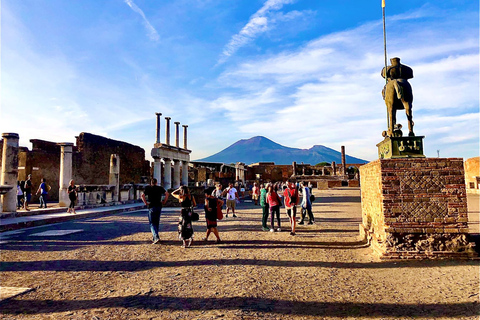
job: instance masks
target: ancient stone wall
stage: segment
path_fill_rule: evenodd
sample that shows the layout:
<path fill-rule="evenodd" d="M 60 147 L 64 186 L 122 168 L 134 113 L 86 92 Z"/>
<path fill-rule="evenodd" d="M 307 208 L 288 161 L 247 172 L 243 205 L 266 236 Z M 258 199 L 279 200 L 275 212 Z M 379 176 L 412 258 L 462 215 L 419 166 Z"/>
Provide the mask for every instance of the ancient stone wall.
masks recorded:
<path fill-rule="evenodd" d="M 480 194 L 480 157 L 476 157 L 472 158 L 466 159 L 464 164 L 465 170 L 465 177 L 466 187 L 467 193 Z"/>
<path fill-rule="evenodd" d="M 467 256 L 473 255 L 472 246 L 467 240 L 468 227 L 467 202 L 464 178 L 463 160 L 458 158 L 418 158 L 416 159 L 396 159 L 378 160 L 361 167 L 362 219 L 361 232 L 383 258 L 411 258 Z"/>

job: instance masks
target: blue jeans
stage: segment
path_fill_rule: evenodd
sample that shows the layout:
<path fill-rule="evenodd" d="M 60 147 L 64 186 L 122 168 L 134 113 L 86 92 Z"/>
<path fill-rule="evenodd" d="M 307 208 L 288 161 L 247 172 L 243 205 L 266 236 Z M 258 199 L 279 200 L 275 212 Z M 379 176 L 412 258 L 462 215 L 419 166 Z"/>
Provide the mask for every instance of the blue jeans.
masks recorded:
<path fill-rule="evenodd" d="M 152 233 L 154 241 L 158 239 L 159 239 L 159 234 L 158 236 L 161 211 L 162 207 L 153 207 L 148 209 L 148 215 L 150 227 L 150 229 Z"/>
<path fill-rule="evenodd" d="M 47 199 L 48 195 L 46 194 L 41 194 L 39 198 L 40 202 L 40 208 L 42 208 L 42 204 L 46 209 L 47 207 Z"/>

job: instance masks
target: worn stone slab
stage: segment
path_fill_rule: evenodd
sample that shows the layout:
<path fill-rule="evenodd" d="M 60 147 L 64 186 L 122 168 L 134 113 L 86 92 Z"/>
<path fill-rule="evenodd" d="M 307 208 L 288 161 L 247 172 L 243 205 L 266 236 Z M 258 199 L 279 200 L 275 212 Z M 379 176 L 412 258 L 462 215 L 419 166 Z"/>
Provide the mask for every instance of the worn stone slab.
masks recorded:
<path fill-rule="evenodd" d="M 11 287 L 0 287 L 0 302 L 14 297 L 19 295 L 24 294 L 33 290 L 35 289 L 31 288 L 27 288 Z"/>

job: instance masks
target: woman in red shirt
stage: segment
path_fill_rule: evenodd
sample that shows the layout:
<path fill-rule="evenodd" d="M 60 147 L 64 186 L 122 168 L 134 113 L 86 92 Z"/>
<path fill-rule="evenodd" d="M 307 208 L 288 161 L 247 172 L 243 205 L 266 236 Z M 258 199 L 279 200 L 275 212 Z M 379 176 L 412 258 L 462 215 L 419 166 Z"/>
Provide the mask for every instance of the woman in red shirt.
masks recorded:
<path fill-rule="evenodd" d="M 277 192 L 277 189 L 271 183 L 268 187 L 267 200 L 268 205 L 269 203 L 269 207 L 271 218 L 271 225 L 270 232 L 274 232 L 275 231 L 274 226 L 274 214 L 275 216 L 276 214 L 278 227 L 277 230 L 279 232 L 281 231 L 280 214 L 280 210 L 281 200 Z"/>

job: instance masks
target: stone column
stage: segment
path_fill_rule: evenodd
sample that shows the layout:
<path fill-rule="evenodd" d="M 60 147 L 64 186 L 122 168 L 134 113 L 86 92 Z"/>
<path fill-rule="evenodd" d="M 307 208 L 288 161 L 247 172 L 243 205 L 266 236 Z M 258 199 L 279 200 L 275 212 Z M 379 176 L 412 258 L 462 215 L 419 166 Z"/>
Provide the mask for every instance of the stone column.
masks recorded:
<path fill-rule="evenodd" d="M 2 133 L 3 140 L 2 163 L 2 169 L 0 183 L 3 186 L 7 185 L 12 187 L 10 190 L 1 196 L 1 202 L 0 206 L 1 208 L 0 212 L 16 212 L 16 197 L 18 174 L 18 157 L 19 139 L 19 135 L 15 133 Z"/>
<path fill-rule="evenodd" d="M 157 185 L 163 185 L 162 182 L 162 167 L 161 158 L 155 157 L 154 160 L 154 167 L 153 178 L 157 179 Z"/>
<path fill-rule="evenodd" d="M 336 165 L 335 161 L 332 161 L 332 164 L 333 174 L 331 174 L 335 176 L 337 171 L 336 170 Z"/>
<path fill-rule="evenodd" d="M 186 149 L 187 149 L 187 129 L 188 125 L 182 125 L 182 126 L 184 129 L 183 137 L 184 139 L 184 144 L 183 148 Z"/>
<path fill-rule="evenodd" d="M 112 154 L 110 160 L 109 184 L 109 185 L 113 185 L 115 188 L 113 191 L 113 201 L 115 202 L 120 201 L 119 196 L 120 194 L 119 189 L 120 185 L 119 181 L 120 165 L 120 158 L 116 154 Z"/>
<path fill-rule="evenodd" d="M 165 161 L 164 172 L 164 183 L 163 187 L 167 190 L 171 188 L 172 188 L 171 177 L 171 159 L 165 158 L 164 161 Z"/>
<path fill-rule="evenodd" d="M 174 164 L 173 177 L 173 188 L 177 188 L 180 187 L 180 161 L 178 160 L 173 160 Z"/>
<path fill-rule="evenodd" d="M 161 113 L 155 113 L 156 115 L 156 143 L 160 143 L 160 116 L 163 114 Z"/>
<path fill-rule="evenodd" d="M 181 184 L 184 185 L 188 186 L 188 162 L 186 161 L 182 161 L 182 175 Z"/>
<path fill-rule="evenodd" d="M 68 193 L 68 189 L 69 183 L 72 178 L 72 161 L 73 143 L 58 143 L 61 147 L 61 159 L 60 166 L 59 189 L 59 207 L 67 207 L 69 203 Z"/>
<path fill-rule="evenodd" d="M 174 122 L 175 126 L 176 126 L 175 131 L 176 135 L 175 136 L 175 145 L 178 149 L 179 147 L 179 128 L 180 122 Z"/>
<path fill-rule="evenodd" d="M 342 165 L 342 175 L 345 176 L 346 174 L 346 161 L 345 150 L 345 146 L 341 146 Z"/>
<path fill-rule="evenodd" d="M 169 145 L 170 145 L 170 122 L 171 118 L 169 117 L 165 117 L 166 123 L 166 144 Z"/>
<path fill-rule="evenodd" d="M 297 163 L 295 162 L 296 161 L 292 162 L 292 166 L 293 174 L 291 175 L 296 176 Z"/>

